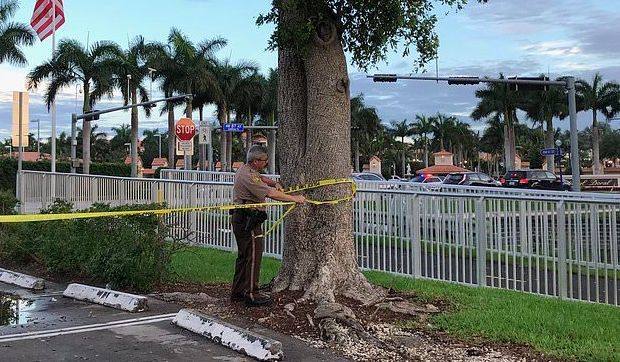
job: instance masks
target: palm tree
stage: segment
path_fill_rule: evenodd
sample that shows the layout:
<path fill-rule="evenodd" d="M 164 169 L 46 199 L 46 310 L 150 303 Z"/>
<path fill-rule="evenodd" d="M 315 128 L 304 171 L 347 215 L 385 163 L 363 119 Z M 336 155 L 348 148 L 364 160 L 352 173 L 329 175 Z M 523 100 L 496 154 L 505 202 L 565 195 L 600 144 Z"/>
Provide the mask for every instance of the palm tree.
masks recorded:
<path fill-rule="evenodd" d="M 523 110 L 527 113 L 527 116 L 535 122 L 540 122 L 542 126 L 544 124 L 546 129 L 545 134 L 545 148 L 555 148 L 554 139 L 555 130 L 553 124 L 553 118 L 565 119 L 568 114 L 567 100 L 562 88 L 558 87 L 551 87 L 547 90 L 536 91 L 527 93 L 524 98 Z M 553 172 L 554 168 L 554 155 L 547 156 L 547 169 Z"/>
<path fill-rule="evenodd" d="M 126 155 L 126 151 L 125 144 L 130 143 L 131 137 L 131 126 L 127 124 L 123 124 L 119 127 L 112 127 L 111 129 L 115 134 L 110 141 L 110 145 L 111 151 L 108 160 L 113 162 L 117 162 L 120 160 L 124 160 Z"/>
<path fill-rule="evenodd" d="M 129 45 L 128 49 L 118 56 L 117 60 L 116 79 L 116 86 L 120 89 L 123 96 L 125 105 L 138 103 L 138 92 L 142 103 L 149 100 L 149 93 L 142 83 L 151 74 L 147 65 L 147 57 L 152 46 L 146 44 L 142 36 L 137 36 Z M 131 168 L 131 177 L 137 177 L 137 164 L 138 120 L 138 107 L 131 107 L 131 134 L 130 138 L 131 148 L 130 154 L 132 159 Z M 143 106 L 146 117 L 150 117 L 151 109 L 151 105 Z"/>
<path fill-rule="evenodd" d="M 521 96 L 519 92 L 511 91 L 508 84 L 502 83 L 486 83 L 486 89 L 480 89 L 475 92 L 476 97 L 480 99 L 478 104 L 470 116 L 476 120 L 491 116 L 499 116 L 503 123 L 504 131 L 504 155 L 505 161 L 504 166 L 509 170 L 514 168 L 515 156 L 516 154 L 514 124 L 518 122 L 516 114 L 516 111 L 520 103 L 519 97 Z M 504 79 L 504 75 L 500 73 L 499 79 Z"/>
<path fill-rule="evenodd" d="M 423 115 L 416 115 L 416 123 L 414 126 L 414 132 L 420 135 L 422 139 L 424 150 L 424 156 L 425 164 L 424 162 L 425 167 L 429 167 L 429 140 L 428 136 L 432 131 L 433 123 L 433 119 L 427 117 Z"/>
<path fill-rule="evenodd" d="M 35 35 L 30 26 L 25 24 L 10 21 L 19 7 L 17 0 L 3 0 L 0 4 L 0 64 L 7 62 L 16 65 L 27 65 L 27 60 L 20 46 L 32 46 L 36 40 Z"/>
<path fill-rule="evenodd" d="M 354 167 L 356 171 L 361 171 L 360 156 L 367 160 L 375 154 L 371 147 L 372 142 L 384 128 L 379 117 L 374 107 L 367 107 L 364 102 L 364 98 L 363 93 L 351 99 L 351 125 L 354 129 L 352 136 L 355 142 L 352 142 L 355 148 L 354 152 L 355 156 Z"/>
<path fill-rule="evenodd" d="M 495 175 L 499 177 L 499 166 L 497 161 L 502 152 L 502 145 L 505 139 L 504 134 L 504 127 L 499 115 L 496 115 L 486 120 L 487 125 L 480 140 L 480 151 L 490 154 L 492 156 L 492 160 L 488 170 L 489 174 L 493 174 L 493 169 L 495 169 Z"/>
<path fill-rule="evenodd" d="M 431 129 L 434 135 L 435 140 L 439 139 L 439 150 L 441 151 L 445 150 L 445 141 L 448 137 L 451 130 L 454 126 L 456 118 L 452 116 L 447 116 L 443 114 L 437 113 L 436 115 L 430 118 L 431 124 Z"/>
<path fill-rule="evenodd" d="M 172 28 L 169 35 L 167 44 L 155 44 L 149 58 L 154 68 L 158 69 L 157 76 L 162 79 L 162 89 L 166 97 L 171 97 L 174 93 L 191 94 L 196 95 L 201 92 L 210 92 L 216 84 L 216 80 L 212 72 L 215 62 L 214 53 L 226 45 L 227 41 L 222 38 L 217 38 L 203 41 L 196 46 L 178 29 Z M 168 112 L 168 134 L 174 134 L 174 108 L 180 102 L 168 102 L 161 112 Z M 175 152 L 174 142 L 169 142 L 169 164 L 174 166 Z M 191 118 L 194 106 L 189 101 L 186 106 L 186 116 Z"/>
<path fill-rule="evenodd" d="M 212 89 L 213 90 L 216 102 L 218 120 L 221 125 L 228 123 L 230 110 L 233 105 L 236 96 L 247 83 L 246 79 L 252 75 L 257 71 L 257 67 L 253 62 L 241 61 L 234 65 L 230 64 L 229 59 L 222 61 L 216 61 L 213 73 L 217 81 Z M 221 139 L 220 144 L 220 160 L 222 163 L 222 171 L 226 171 L 231 170 L 232 148 L 232 141 L 226 134 L 230 132 L 220 132 Z"/>
<path fill-rule="evenodd" d="M 388 132 L 394 137 L 400 137 L 401 141 L 401 169 L 402 175 L 404 178 L 406 171 L 406 156 L 407 146 L 403 138 L 413 135 L 413 128 L 408 124 L 407 119 L 405 119 L 400 122 L 392 121 L 391 125 L 392 126 L 388 128 Z"/>
<path fill-rule="evenodd" d="M 263 87 L 266 81 L 264 77 L 256 72 L 243 79 L 242 83 L 237 88 L 236 94 L 234 96 L 233 104 L 237 121 L 238 122 L 247 124 L 249 126 L 253 126 L 255 115 L 259 114 L 263 103 L 264 90 Z M 247 129 L 246 134 L 245 154 L 252 145 L 252 129 Z"/>
<path fill-rule="evenodd" d="M 45 93 L 45 99 L 48 109 L 61 89 L 76 84 L 81 84 L 83 89 L 83 113 L 89 112 L 97 101 L 105 95 L 112 96 L 114 85 L 113 75 L 116 64 L 115 59 L 117 59 L 121 51 L 117 44 L 110 42 L 97 42 L 87 49 L 75 40 L 63 39 L 59 43 L 58 47 L 51 60 L 47 61 L 33 69 L 28 75 L 28 89 L 36 89 L 42 81 L 49 79 L 49 84 Z M 83 161 L 83 173 L 88 175 L 90 164 L 91 129 L 90 121 L 84 119 L 82 125 L 84 136 L 82 141 Z"/>
<path fill-rule="evenodd" d="M 597 119 L 597 112 L 601 112 L 607 119 L 614 117 L 619 112 L 618 105 L 620 98 L 620 85 L 615 82 L 607 82 L 603 83 L 603 79 L 600 73 L 596 72 L 591 84 L 581 79 L 576 82 L 577 103 L 579 106 L 579 110 L 591 110 L 592 114 L 592 164 L 593 174 L 602 174 L 599 146 L 600 142 L 600 136 L 599 127 Z"/>

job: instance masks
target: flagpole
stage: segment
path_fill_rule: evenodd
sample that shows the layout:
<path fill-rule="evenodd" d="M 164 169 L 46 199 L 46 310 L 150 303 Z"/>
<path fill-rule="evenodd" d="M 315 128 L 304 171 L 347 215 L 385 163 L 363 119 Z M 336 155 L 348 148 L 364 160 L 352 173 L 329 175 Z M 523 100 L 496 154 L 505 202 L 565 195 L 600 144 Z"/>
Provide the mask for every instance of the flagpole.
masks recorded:
<path fill-rule="evenodd" d="M 51 106 L 51 173 L 56 172 L 56 110 L 55 99 L 53 99 Z M 55 14 L 56 12 L 56 0 L 52 0 L 53 7 L 52 8 L 52 15 L 53 19 L 52 28 L 52 60 L 54 59 L 55 49 L 55 40 L 56 18 Z"/>

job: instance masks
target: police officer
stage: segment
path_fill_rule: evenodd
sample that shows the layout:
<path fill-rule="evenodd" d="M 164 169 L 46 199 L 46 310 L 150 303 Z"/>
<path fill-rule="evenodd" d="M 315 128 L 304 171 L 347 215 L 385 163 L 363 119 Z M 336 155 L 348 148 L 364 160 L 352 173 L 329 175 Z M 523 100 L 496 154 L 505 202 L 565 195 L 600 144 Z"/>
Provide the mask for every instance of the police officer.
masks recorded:
<path fill-rule="evenodd" d="M 262 236 L 262 223 L 266 217 L 265 208 L 239 209 L 233 210 L 232 225 L 238 248 L 238 255 L 236 261 L 231 297 L 231 301 L 244 301 L 247 305 L 254 306 L 269 304 L 271 298 L 258 294 L 258 285 L 261 261 L 264 244 Z M 247 156 L 247 163 L 238 169 L 236 173 L 233 191 L 233 204 L 264 203 L 266 197 L 280 201 L 289 202 L 294 202 L 301 204 L 305 202 L 305 197 L 301 195 L 291 195 L 283 193 L 283 189 L 279 183 L 259 173 L 267 166 L 268 156 L 264 147 L 257 145 L 250 147 Z"/>

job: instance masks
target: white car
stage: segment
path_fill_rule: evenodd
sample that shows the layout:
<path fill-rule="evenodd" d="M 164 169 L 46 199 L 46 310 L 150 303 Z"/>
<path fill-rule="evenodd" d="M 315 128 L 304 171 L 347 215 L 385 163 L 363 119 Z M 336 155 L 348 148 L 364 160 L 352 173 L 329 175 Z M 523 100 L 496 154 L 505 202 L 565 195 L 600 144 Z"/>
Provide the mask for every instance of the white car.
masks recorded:
<path fill-rule="evenodd" d="M 368 172 L 363 172 L 359 173 L 352 173 L 352 177 L 354 180 L 365 181 L 386 181 L 386 180 L 382 175 L 374 173 Z"/>

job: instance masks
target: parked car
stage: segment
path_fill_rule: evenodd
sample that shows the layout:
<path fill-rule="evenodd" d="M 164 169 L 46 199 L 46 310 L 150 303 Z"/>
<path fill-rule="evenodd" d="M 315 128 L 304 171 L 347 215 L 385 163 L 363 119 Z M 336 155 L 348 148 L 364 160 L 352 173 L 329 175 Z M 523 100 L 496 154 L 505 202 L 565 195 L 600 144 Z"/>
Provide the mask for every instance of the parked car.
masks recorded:
<path fill-rule="evenodd" d="M 538 169 L 531 169 L 526 170 L 517 170 L 507 171 L 505 175 L 499 179 L 504 187 L 529 188 L 534 189 L 555 190 L 562 191 L 570 189 L 569 185 L 562 183 L 558 176 L 549 171 Z"/>
<path fill-rule="evenodd" d="M 365 181 L 386 181 L 386 180 L 382 175 L 370 172 L 361 172 L 359 173 L 352 173 L 352 177 L 354 180 Z"/>
<path fill-rule="evenodd" d="M 426 183 L 441 183 L 442 181 L 441 177 L 430 174 L 426 173 L 428 174 L 419 174 L 409 180 L 409 182 Z"/>
<path fill-rule="evenodd" d="M 484 186 L 499 187 L 503 185 L 500 182 L 492 178 L 488 175 L 484 173 L 478 172 L 454 172 L 456 173 L 451 173 L 446 176 L 443 181 L 444 184 L 449 184 L 471 186 Z"/>

